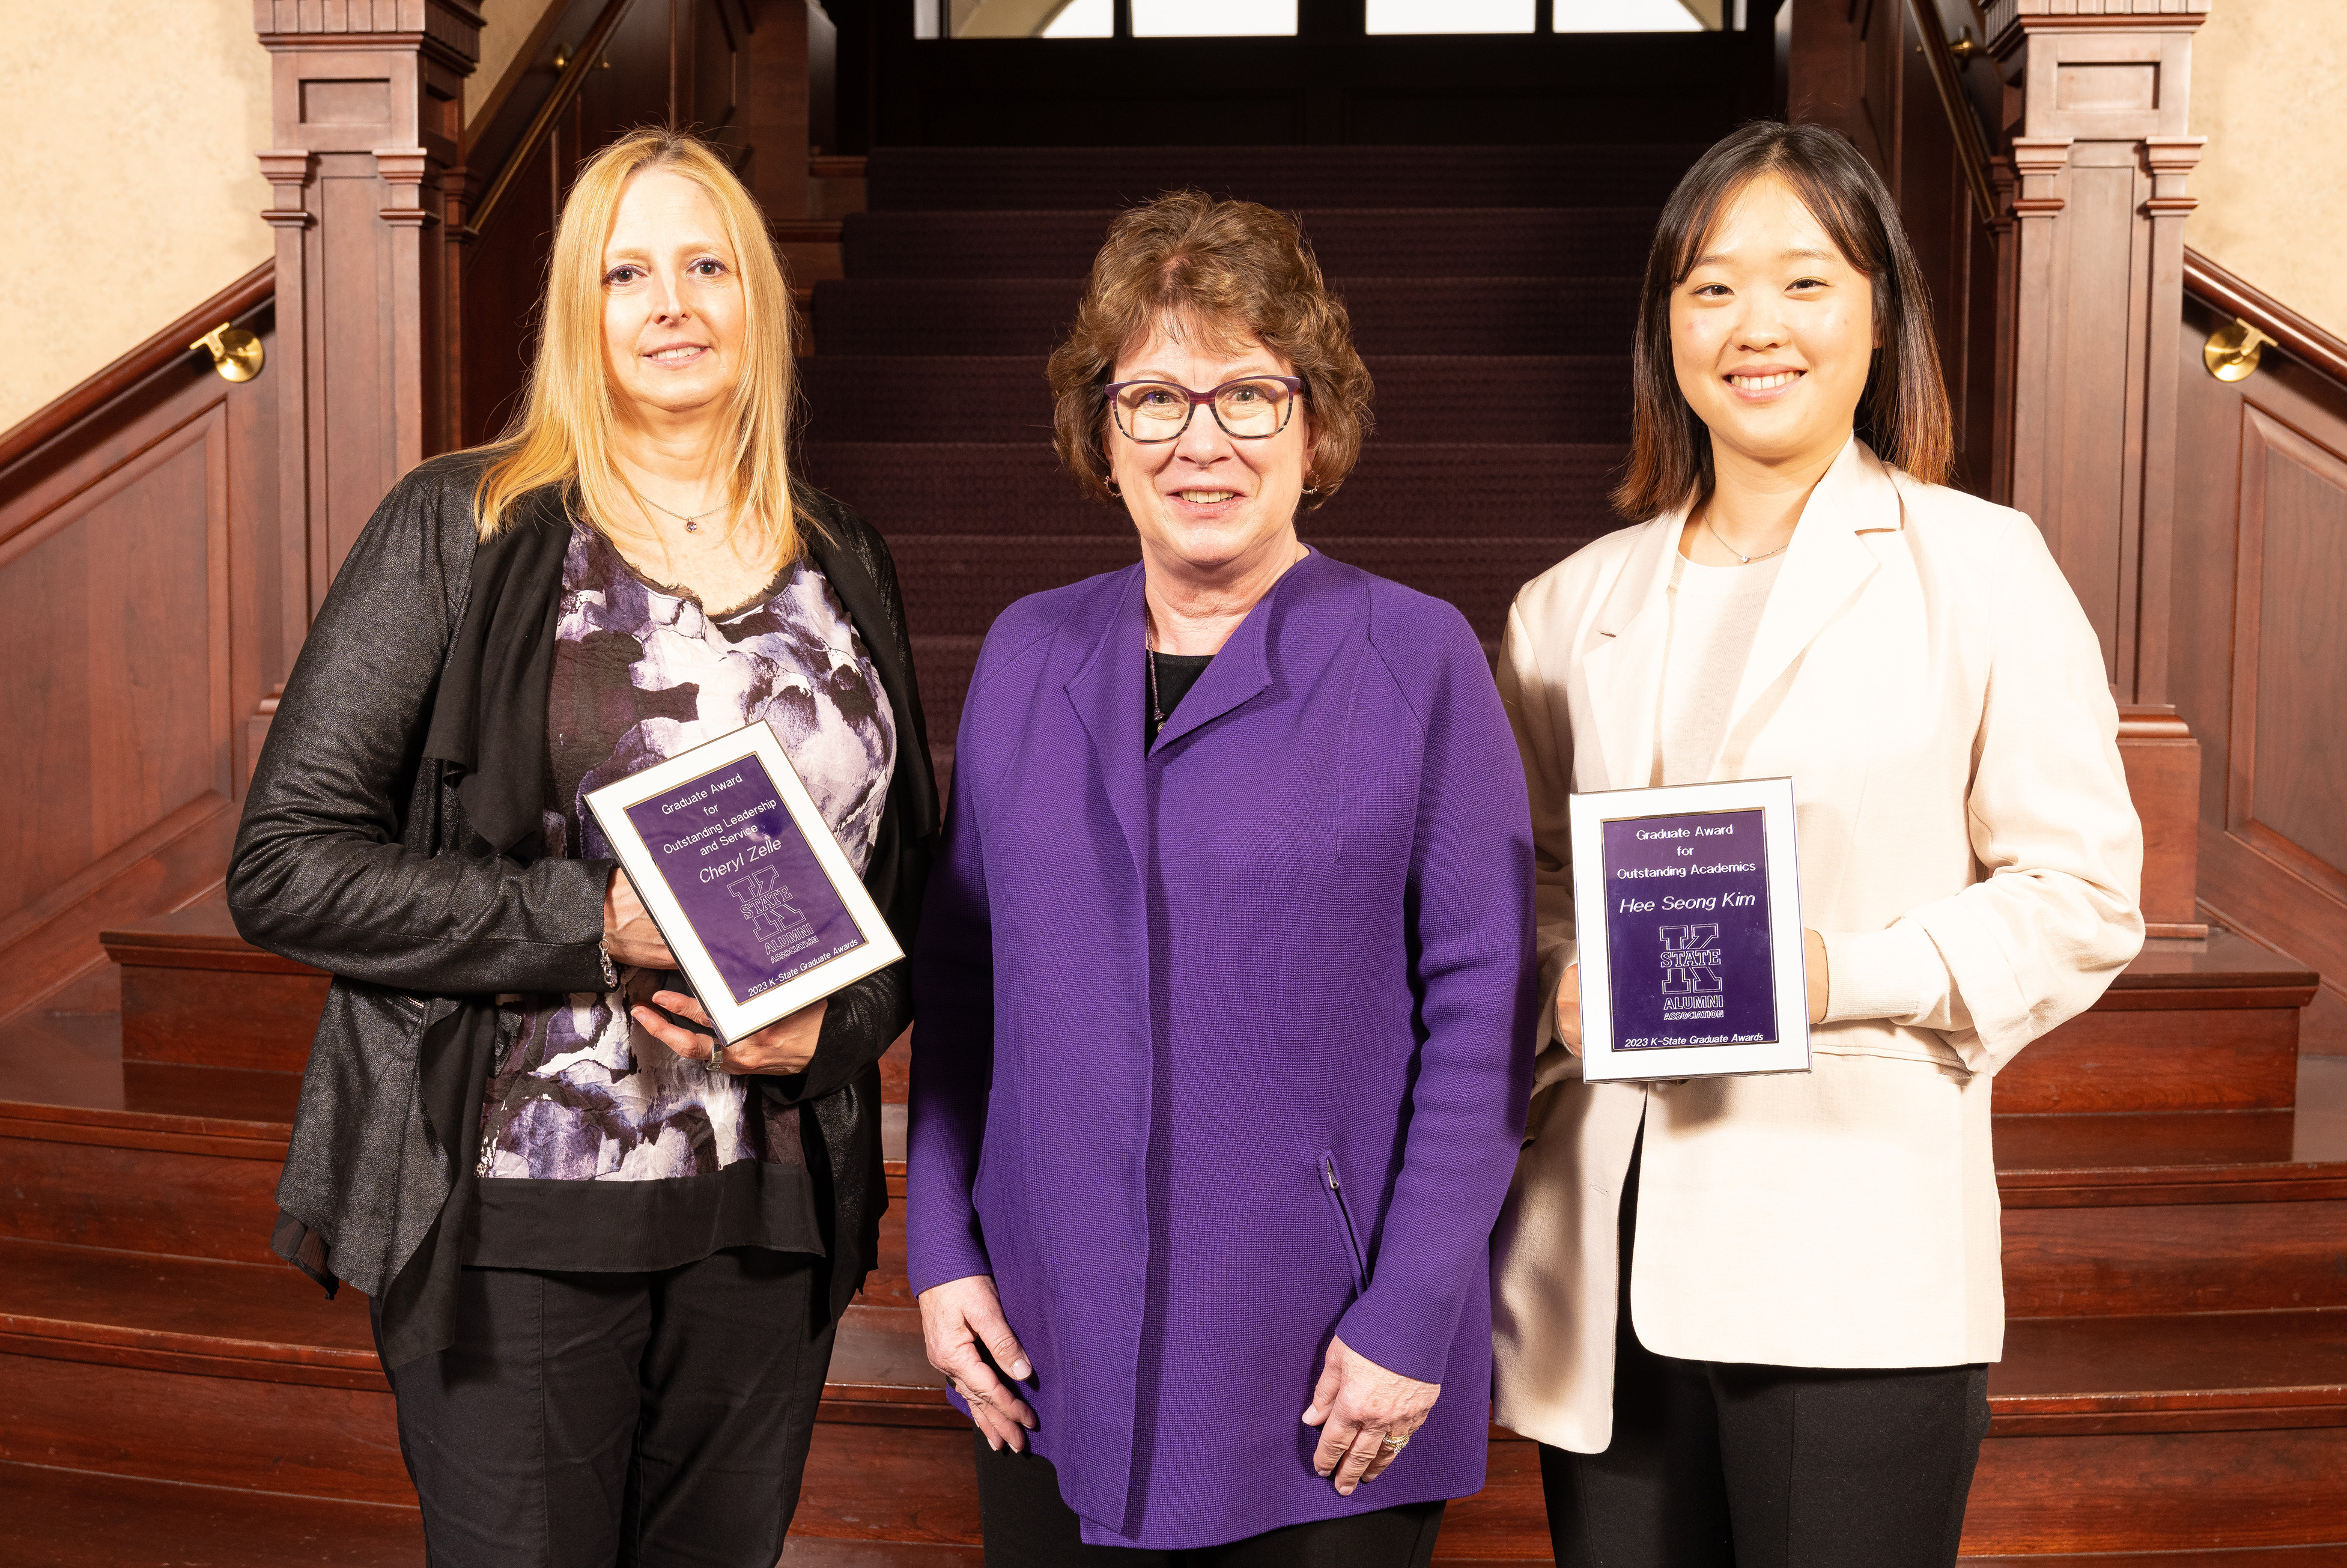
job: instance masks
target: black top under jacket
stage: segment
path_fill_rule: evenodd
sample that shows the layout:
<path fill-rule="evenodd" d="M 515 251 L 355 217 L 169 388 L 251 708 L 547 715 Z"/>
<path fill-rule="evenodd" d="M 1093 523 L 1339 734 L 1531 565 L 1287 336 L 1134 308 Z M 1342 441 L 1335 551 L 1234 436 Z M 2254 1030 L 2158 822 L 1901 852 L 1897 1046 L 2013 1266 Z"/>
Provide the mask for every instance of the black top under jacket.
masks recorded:
<path fill-rule="evenodd" d="M 227 878 L 229 907 L 247 941 L 335 975 L 309 1061 L 278 1196 L 282 1211 L 272 1245 L 332 1291 L 344 1279 L 381 1302 L 385 1360 L 396 1366 L 449 1345 L 500 994 L 600 990 L 603 897 L 612 862 L 542 856 L 549 680 L 570 516 L 560 492 L 534 493 L 505 531 L 477 549 L 472 494 L 487 458 L 472 452 L 432 460 L 406 476 L 379 507 L 338 573 L 289 680 L 257 765 Z M 902 962 L 831 996 L 815 1059 L 802 1074 L 752 1078 L 760 1091 L 797 1107 L 827 1254 L 829 1309 L 839 1314 L 874 1265 L 886 1196 L 880 1143 L 878 1059 L 911 1020 L 908 966 Z M 894 563 L 877 533 L 827 495 L 795 490 L 805 545 L 854 622 L 896 712 L 898 756 L 865 883 L 908 953 L 938 833 L 938 807 Z"/>

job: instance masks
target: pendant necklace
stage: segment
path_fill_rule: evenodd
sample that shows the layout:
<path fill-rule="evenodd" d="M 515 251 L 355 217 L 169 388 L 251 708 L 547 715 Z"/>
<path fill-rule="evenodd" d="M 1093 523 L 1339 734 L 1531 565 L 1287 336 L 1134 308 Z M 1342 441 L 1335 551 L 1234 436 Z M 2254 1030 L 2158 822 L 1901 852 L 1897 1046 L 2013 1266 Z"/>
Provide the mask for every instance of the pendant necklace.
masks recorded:
<path fill-rule="evenodd" d="M 698 532 L 701 519 L 716 514 L 726 509 L 724 506 L 705 509 L 702 513 L 690 516 L 678 512 L 639 494 L 638 498 L 657 509 L 683 522 L 687 532 Z"/>
<path fill-rule="evenodd" d="M 1149 681 L 1152 733 L 1153 736 L 1163 727 L 1167 715 L 1163 712 L 1159 692 L 1158 677 L 1153 640 L 1145 625 L 1144 633 L 1144 651 Z"/>
<path fill-rule="evenodd" d="M 1779 555 L 1788 548 L 1791 539 L 1771 550 L 1747 556 L 1737 551 L 1733 546 L 1729 545 L 1712 524 L 1706 509 L 1701 519 L 1704 528 L 1729 553 L 1737 557 L 1739 565 L 1747 565 Z"/>

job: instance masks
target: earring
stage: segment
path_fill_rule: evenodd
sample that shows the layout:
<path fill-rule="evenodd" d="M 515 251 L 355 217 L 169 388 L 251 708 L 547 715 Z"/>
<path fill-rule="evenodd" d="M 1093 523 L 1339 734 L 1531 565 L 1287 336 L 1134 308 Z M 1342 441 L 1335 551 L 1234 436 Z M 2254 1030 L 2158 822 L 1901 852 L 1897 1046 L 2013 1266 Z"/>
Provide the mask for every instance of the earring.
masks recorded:
<path fill-rule="evenodd" d="M 1119 484 L 1112 477 L 1106 480 L 1105 485 L 1108 495 L 1112 498 L 1121 498 L 1122 495 Z"/>

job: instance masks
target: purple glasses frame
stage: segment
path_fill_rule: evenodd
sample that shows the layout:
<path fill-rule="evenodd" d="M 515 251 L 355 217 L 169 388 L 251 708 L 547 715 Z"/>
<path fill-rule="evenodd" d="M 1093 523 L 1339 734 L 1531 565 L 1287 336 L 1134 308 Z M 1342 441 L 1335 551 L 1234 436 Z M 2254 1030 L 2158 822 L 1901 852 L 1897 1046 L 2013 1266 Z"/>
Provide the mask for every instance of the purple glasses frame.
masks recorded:
<path fill-rule="evenodd" d="M 1301 377 L 1266 374 L 1240 377 L 1202 393 L 1154 377 L 1108 384 L 1102 389 L 1120 434 L 1137 444 L 1158 444 L 1181 438 L 1200 405 L 1207 406 L 1217 425 L 1233 439 L 1267 439 L 1282 433 L 1293 414 L 1293 399 L 1304 395 L 1307 384 Z M 1165 437 L 1138 438 L 1126 429 L 1118 415 L 1115 394 L 1125 388 L 1137 385 L 1163 386 L 1185 395 L 1190 403 L 1182 427 Z M 1292 402 L 1283 413 L 1280 428 L 1259 436 L 1246 436 L 1231 430 L 1212 405 L 1222 392 L 1243 384 L 1268 382 L 1286 386 Z"/>

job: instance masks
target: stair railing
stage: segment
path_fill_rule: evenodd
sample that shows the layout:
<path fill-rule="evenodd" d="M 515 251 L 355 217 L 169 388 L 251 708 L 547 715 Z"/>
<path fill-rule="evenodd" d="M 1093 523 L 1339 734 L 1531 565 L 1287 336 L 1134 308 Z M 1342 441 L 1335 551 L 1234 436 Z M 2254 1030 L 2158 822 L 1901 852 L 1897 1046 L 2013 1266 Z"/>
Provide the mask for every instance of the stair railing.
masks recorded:
<path fill-rule="evenodd" d="M 630 8 L 633 0 L 609 0 L 573 54 L 562 67 L 554 87 L 467 216 L 467 227 L 477 233 L 482 231 L 518 176 L 542 149 L 563 111 L 573 102 L 590 73 L 602 58 L 605 46 Z"/>
<path fill-rule="evenodd" d="M 1990 149 L 1983 130 L 1960 80 L 1962 66 L 1955 46 L 1949 40 L 1933 0 L 1909 0 L 1911 12 L 1922 39 L 1919 51 L 1924 55 L 1956 146 L 1959 160 L 1981 222 L 1993 225 L 1998 217 L 1998 205 L 1989 170 Z M 1967 57 L 1979 49 L 1967 36 Z"/>
<path fill-rule="evenodd" d="M 2347 342 L 2291 310 L 2188 246 L 2184 252 L 2186 291 L 2230 317 L 2239 325 L 2249 328 L 2286 353 L 2338 381 L 2347 384 Z M 2253 370 L 2258 351 L 2251 349 L 2242 355 Z"/>

